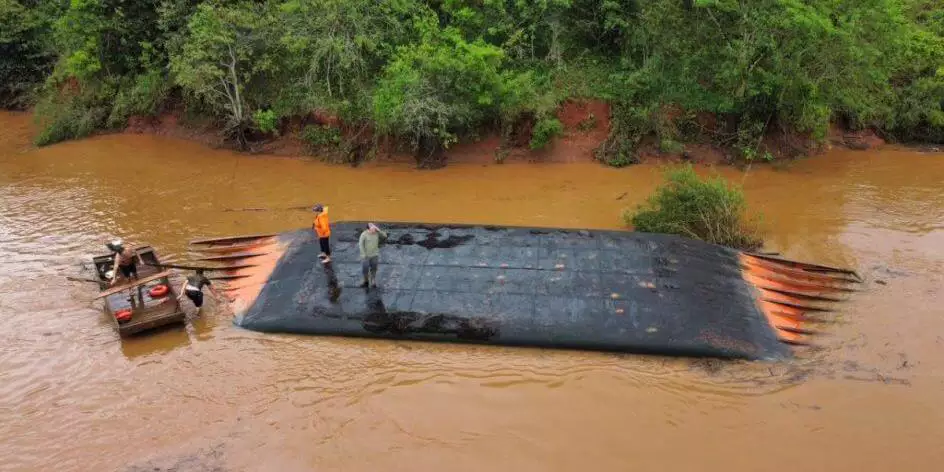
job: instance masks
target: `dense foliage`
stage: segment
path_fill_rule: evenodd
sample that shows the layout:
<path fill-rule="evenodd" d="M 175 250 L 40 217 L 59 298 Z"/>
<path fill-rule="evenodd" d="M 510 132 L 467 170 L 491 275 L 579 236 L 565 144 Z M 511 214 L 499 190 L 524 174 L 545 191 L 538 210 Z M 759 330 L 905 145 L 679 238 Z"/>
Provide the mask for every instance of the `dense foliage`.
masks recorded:
<path fill-rule="evenodd" d="M 666 175 L 666 182 L 639 208 L 624 215 L 627 224 L 632 225 L 636 231 L 657 233 L 676 234 L 717 244 L 743 249 L 755 249 L 762 244 L 754 222 L 746 215 L 746 203 L 741 189 L 731 186 L 721 177 L 701 179 L 691 166 L 669 170 Z"/>
<path fill-rule="evenodd" d="M 0 106 L 21 107 L 33 102 L 44 129 L 38 142 L 49 143 L 124 125 L 131 115 L 156 115 L 170 105 L 213 118 L 241 146 L 254 133 L 275 133 L 283 119 L 318 112 L 337 117 L 344 126 L 397 136 L 425 158 L 488 127 L 509 136 L 517 122 L 536 123 L 537 135 L 529 138 L 532 147 L 542 147 L 560 131 L 553 110 L 567 98 L 597 98 L 612 102 L 611 137 L 598 150 L 599 159 L 618 166 L 633 162 L 639 142 L 652 137 L 664 149 L 676 149 L 688 139 L 712 139 L 753 159 L 763 136 L 782 131 L 823 139 L 831 122 L 855 128 L 872 128 L 893 139 L 944 142 L 944 2 L 937 0 L 329 0 L 0 0 Z"/>
<path fill-rule="evenodd" d="M 54 48 L 43 35 L 49 30 L 49 23 L 54 16 L 54 12 L 35 9 L 14 0 L 0 0 L 0 107 L 17 108 L 24 106 L 51 70 L 52 52 Z"/>

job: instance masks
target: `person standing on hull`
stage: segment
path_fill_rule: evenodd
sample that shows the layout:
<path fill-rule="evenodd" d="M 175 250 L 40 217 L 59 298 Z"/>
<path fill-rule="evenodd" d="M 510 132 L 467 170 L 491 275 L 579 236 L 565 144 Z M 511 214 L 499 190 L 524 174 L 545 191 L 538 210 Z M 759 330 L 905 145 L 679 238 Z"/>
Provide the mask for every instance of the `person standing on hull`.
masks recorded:
<path fill-rule="evenodd" d="M 187 276 L 180 289 L 180 294 L 177 298 L 179 302 L 185 294 L 188 297 L 197 309 L 197 313 L 200 313 L 203 303 L 203 287 L 207 286 L 214 299 L 219 299 L 219 295 L 213 287 L 211 282 L 204 274 L 204 269 L 197 269 L 193 275 Z"/>
<path fill-rule="evenodd" d="M 324 265 L 331 261 L 330 237 L 331 233 L 330 224 L 328 216 L 328 209 L 317 203 L 313 209 L 315 216 L 313 224 L 313 228 L 319 240 L 321 253 L 318 255 Z"/>
<path fill-rule="evenodd" d="M 381 243 L 387 239 L 388 235 L 373 223 L 369 223 L 367 230 L 363 231 L 360 236 L 358 245 L 362 262 L 363 281 L 360 287 L 377 287 L 376 277 L 379 259 L 379 248 Z"/>

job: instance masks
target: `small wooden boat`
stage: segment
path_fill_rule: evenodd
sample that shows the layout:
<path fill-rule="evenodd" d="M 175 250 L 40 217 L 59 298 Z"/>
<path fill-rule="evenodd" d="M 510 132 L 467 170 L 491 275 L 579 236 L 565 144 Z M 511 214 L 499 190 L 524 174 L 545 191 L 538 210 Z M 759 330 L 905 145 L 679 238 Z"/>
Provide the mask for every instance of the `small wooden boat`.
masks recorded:
<path fill-rule="evenodd" d="M 124 283 L 113 287 L 109 286 L 107 274 L 114 266 L 114 254 L 97 256 L 93 258 L 96 278 L 99 282 L 100 293 L 96 298 L 104 299 L 104 310 L 120 335 L 124 337 L 162 326 L 185 322 L 185 315 L 177 298 L 177 292 L 169 281 L 170 271 L 163 271 L 157 266 L 160 262 L 156 253 L 152 247 L 146 246 L 136 250 L 145 264 L 138 264 L 138 280 L 132 283 Z M 118 320 L 127 316 L 130 310 L 130 320 Z"/>

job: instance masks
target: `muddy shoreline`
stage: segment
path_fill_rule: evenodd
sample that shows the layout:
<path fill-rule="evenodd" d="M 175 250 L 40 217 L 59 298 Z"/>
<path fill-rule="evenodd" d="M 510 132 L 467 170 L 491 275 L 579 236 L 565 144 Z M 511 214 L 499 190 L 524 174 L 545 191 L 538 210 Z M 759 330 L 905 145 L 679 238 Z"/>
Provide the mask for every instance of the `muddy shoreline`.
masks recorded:
<path fill-rule="evenodd" d="M 497 164 L 509 162 L 552 163 L 597 162 L 595 152 L 610 134 L 610 104 L 597 100 L 568 100 L 557 109 L 556 116 L 564 128 L 564 132 L 543 149 L 532 150 L 528 147 L 532 123 L 526 120 L 518 124 L 509 140 L 503 140 L 499 132 L 486 130 L 478 137 L 467 137 L 445 151 L 445 164 Z M 787 161 L 795 158 L 820 155 L 832 149 L 871 150 L 884 146 L 887 142 L 872 130 L 853 131 L 834 124 L 824 142 L 815 142 L 807 136 L 795 133 L 772 132 L 761 142 L 760 153 L 769 152 L 776 161 Z M 216 149 L 234 150 L 234 144 L 224 139 L 214 123 L 207 121 L 187 121 L 181 111 L 169 111 L 154 117 L 132 117 L 126 128 L 118 133 L 147 134 L 191 140 Z M 259 136 L 251 142 L 248 154 L 299 157 L 319 156 L 316 151 L 312 151 L 302 137 L 304 128 L 309 125 L 343 127 L 336 118 L 315 112 L 308 116 L 284 119 L 279 136 Z M 682 143 L 685 149 L 680 152 L 662 152 L 654 138 L 647 138 L 639 145 L 638 163 L 674 163 L 689 162 L 698 164 L 743 166 L 747 162 L 737 157 L 732 149 L 704 140 Z M 376 145 L 376 155 L 360 165 L 371 161 L 416 164 L 415 157 L 388 137 L 380 137 Z M 760 159 L 752 164 L 771 164 Z"/>
<path fill-rule="evenodd" d="M 556 114 L 564 127 L 563 134 L 555 138 L 543 149 L 529 150 L 530 128 L 527 122 L 522 123 L 509 140 L 503 140 L 498 131 L 485 131 L 478 137 L 467 137 L 445 151 L 444 165 L 456 164 L 551 163 L 598 162 L 594 151 L 606 140 L 610 130 L 610 107 L 606 102 L 595 100 L 570 100 L 561 105 Z M 939 152 L 944 146 L 931 143 L 889 143 L 873 130 L 850 130 L 836 124 L 831 126 L 825 140 L 817 143 L 802 134 L 773 132 L 762 140 L 760 150 L 774 157 L 772 161 L 758 159 L 749 163 L 736 156 L 733 149 L 703 140 L 683 143 L 685 149 L 680 152 L 663 152 L 653 138 L 647 138 L 639 145 L 638 164 L 671 164 L 686 163 L 741 167 L 745 166 L 784 165 L 797 158 L 816 157 L 837 149 L 860 151 L 878 150 L 888 145 L 927 152 Z M 234 143 L 224 137 L 216 123 L 205 118 L 189 118 L 181 110 L 168 110 L 156 116 L 131 116 L 125 129 L 99 132 L 88 137 L 129 134 L 174 138 L 198 143 L 212 149 L 231 151 L 249 155 L 320 159 L 332 163 L 341 163 L 327 153 L 311 149 L 302 136 L 306 125 L 341 126 L 336 118 L 315 112 L 308 116 L 284 119 L 279 135 L 260 135 L 250 142 L 248 151 L 237 151 Z M 389 137 L 380 137 L 373 155 L 352 165 L 389 164 L 416 165 L 416 159 L 411 153 Z M 3 111 L 11 115 L 33 117 L 33 111 Z M 29 123 L 29 133 L 34 136 L 37 131 L 34 124 Z"/>

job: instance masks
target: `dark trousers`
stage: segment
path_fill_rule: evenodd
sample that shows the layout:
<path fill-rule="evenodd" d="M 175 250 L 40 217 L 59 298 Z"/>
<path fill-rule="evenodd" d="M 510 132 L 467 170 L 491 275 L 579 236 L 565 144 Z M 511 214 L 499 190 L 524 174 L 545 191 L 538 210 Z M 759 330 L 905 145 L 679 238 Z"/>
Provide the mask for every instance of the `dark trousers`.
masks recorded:
<path fill-rule="evenodd" d="M 133 276 L 134 278 L 138 278 L 137 268 L 136 267 L 136 263 L 133 262 L 127 265 L 119 265 L 119 272 L 126 278 L 130 280 Z"/>
<path fill-rule="evenodd" d="M 194 305 L 198 308 L 202 307 L 204 295 L 203 295 L 202 291 L 196 290 L 185 290 L 185 295 L 192 301 Z"/>
<path fill-rule="evenodd" d="M 324 238 L 319 238 L 319 242 L 320 246 L 322 252 L 327 255 L 330 256 L 331 252 L 330 247 L 330 237 L 322 237 Z"/>
<path fill-rule="evenodd" d="M 374 257 L 366 258 L 362 260 L 362 273 L 365 281 L 370 282 L 375 282 L 378 267 L 378 263 L 379 257 Z"/>

